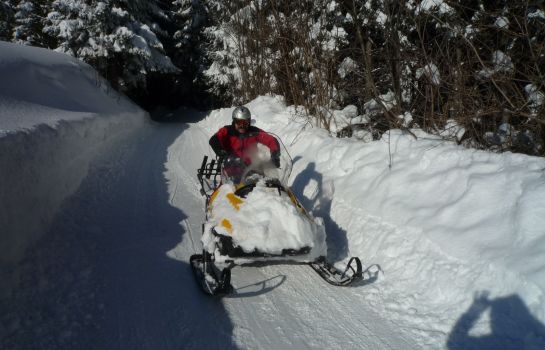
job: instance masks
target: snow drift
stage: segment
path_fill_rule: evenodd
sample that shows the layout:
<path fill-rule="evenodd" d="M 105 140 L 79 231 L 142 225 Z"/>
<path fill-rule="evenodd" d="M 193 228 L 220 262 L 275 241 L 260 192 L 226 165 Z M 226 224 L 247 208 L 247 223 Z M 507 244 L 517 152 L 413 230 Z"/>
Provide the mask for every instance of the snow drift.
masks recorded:
<path fill-rule="evenodd" d="M 431 344 L 455 345 L 464 347 L 471 342 L 463 328 L 473 336 L 486 336 L 490 331 L 491 319 L 481 315 L 471 322 L 460 316 L 466 309 L 471 316 L 474 305 L 481 305 L 483 310 L 498 310 L 511 326 L 500 327 L 510 346 L 540 346 L 545 344 L 545 327 L 533 327 L 545 321 L 545 201 L 545 159 L 512 153 L 498 154 L 464 148 L 414 129 L 417 139 L 396 129 L 386 133 L 381 140 L 366 143 L 353 139 L 338 139 L 330 136 L 326 131 L 315 128 L 292 107 L 285 107 L 279 98 L 261 97 L 248 104 L 258 127 L 278 134 L 285 142 L 295 161 L 292 176 L 292 188 L 306 207 L 325 220 L 329 255 L 340 263 L 350 256 L 360 256 L 368 268 L 381 266 L 382 274 L 375 269 L 373 276 L 380 276 L 379 282 L 366 287 L 365 298 L 385 317 L 420 331 L 408 331 L 408 335 L 427 347 Z M 209 135 L 230 121 L 230 108 L 215 111 L 197 125 Z"/>
<path fill-rule="evenodd" d="M 69 56 L 43 49 L 0 42 L 0 151 L 0 261 L 15 262 L 19 260 L 27 247 L 38 239 L 65 198 L 74 193 L 85 176 L 91 160 L 114 139 L 123 136 L 142 125 L 145 119 L 145 113 L 126 98 L 117 93 L 89 66 Z"/>

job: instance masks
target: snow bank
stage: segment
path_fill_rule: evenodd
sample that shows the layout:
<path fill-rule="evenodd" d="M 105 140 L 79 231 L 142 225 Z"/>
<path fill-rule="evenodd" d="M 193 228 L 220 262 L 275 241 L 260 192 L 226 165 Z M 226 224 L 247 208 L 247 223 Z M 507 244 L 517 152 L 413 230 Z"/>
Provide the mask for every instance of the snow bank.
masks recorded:
<path fill-rule="evenodd" d="M 145 112 L 117 93 L 89 66 L 69 56 L 43 49 L 0 42 L 0 153 L 0 262 L 17 262 L 22 256 L 26 248 L 38 239 L 65 198 L 73 194 L 86 174 L 90 162 L 107 144 L 141 126 L 145 119 Z"/>
<path fill-rule="evenodd" d="M 416 130 L 417 138 L 394 129 L 378 141 L 366 143 L 353 139 L 336 139 L 323 130 L 314 128 L 277 98 L 261 97 L 248 104 L 258 127 L 278 134 L 283 140 L 295 161 L 291 187 L 306 207 L 325 220 L 330 259 L 341 261 L 352 255 L 360 256 L 370 270 L 376 273 L 379 264 L 383 272 L 377 282 L 365 288 L 365 299 L 387 318 L 412 327 L 420 332 L 406 331 L 421 344 L 436 346 L 448 342 L 463 346 L 465 338 L 457 338 L 460 327 L 468 327 L 460 316 L 467 310 L 470 314 L 478 304 L 483 311 L 495 305 L 512 326 L 499 330 L 518 345 L 522 338 L 528 346 L 545 345 L 545 336 L 530 326 L 532 317 L 545 324 L 545 176 L 545 159 L 510 153 L 497 154 L 463 148 Z M 212 112 L 199 126 L 211 135 L 220 126 L 229 123 L 231 108 Z M 489 334 L 491 319 L 483 316 L 476 320 L 471 334 L 476 336 Z"/>

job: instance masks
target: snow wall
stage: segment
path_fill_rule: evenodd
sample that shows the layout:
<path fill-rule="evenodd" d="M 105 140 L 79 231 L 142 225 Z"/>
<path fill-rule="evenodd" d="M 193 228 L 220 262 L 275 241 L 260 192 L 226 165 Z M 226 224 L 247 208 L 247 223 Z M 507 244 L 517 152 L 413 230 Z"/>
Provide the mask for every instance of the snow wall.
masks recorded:
<path fill-rule="evenodd" d="M 142 126 L 147 119 L 144 111 L 116 92 L 89 66 L 69 56 L 43 49 L 0 42 L 0 127 L 0 263 L 16 263 L 21 259 L 26 249 L 40 238 L 64 200 L 75 192 L 86 175 L 91 161 L 112 142 L 128 135 Z"/>

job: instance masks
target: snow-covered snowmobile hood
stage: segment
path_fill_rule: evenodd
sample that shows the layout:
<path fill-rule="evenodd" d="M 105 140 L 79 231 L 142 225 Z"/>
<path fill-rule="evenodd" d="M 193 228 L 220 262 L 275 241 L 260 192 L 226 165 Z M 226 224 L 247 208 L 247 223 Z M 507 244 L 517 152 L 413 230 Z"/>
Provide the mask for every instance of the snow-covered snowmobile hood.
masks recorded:
<path fill-rule="evenodd" d="M 211 252 L 216 241 L 216 235 L 223 235 L 231 238 L 234 245 L 240 247 L 247 253 L 256 251 L 273 255 L 281 254 L 283 250 L 299 250 L 308 246 L 312 251 L 312 256 L 310 260 L 325 255 L 325 232 L 323 226 L 319 225 L 303 208 L 290 190 L 279 185 L 273 186 L 263 179 L 253 184 L 238 188 L 230 183 L 224 184 L 217 189 L 212 196 L 208 206 L 208 220 L 205 224 L 205 234 L 202 241 L 205 246 L 210 245 Z M 248 187 L 252 188 L 245 197 L 239 196 L 238 192 Z M 309 259 L 308 255 L 305 259 Z"/>

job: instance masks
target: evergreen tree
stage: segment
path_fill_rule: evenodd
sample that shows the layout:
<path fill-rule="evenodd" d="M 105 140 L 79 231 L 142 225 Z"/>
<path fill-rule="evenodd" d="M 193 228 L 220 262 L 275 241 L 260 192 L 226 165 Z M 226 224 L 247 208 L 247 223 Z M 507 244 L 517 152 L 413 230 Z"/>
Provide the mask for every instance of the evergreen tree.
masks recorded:
<path fill-rule="evenodd" d="M 199 0 L 177 0 L 172 2 L 172 13 L 175 30 L 173 37 L 174 46 L 182 56 L 186 58 L 189 63 L 194 61 L 199 52 L 198 42 L 202 39 L 201 31 L 206 22 L 207 16 L 205 5 Z M 177 61 L 184 61 L 180 56 Z"/>
<path fill-rule="evenodd" d="M 233 14 L 232 9 L 224 2 L 220 0 L 207 0 L 207 9 L 210 16 L 210 20 L 207 26 L 203 31 L 206 39 L 206 49 L 205 54 L 209 62 L 203 73 L 210 92 L 218 98 L 226 103 L 230 103 L 239 93 L 239 85 L 237 77 L 240 76 L 236 63 L 236 44 L 234 41 L 235 36 L 230 33 L 229 21 Z"/>
<path fill-rule="evenodd" d="M 172 33 L 171 38 L 170 57 L 172 57 L 174 64 L 182 70 L 176 77 L 175 85 L 177 93 L 193 101 L 193 103 L 204 106 L 204 103 L 210 103 L 209 97 L 206 93 L 203 72 L 207 64 L 205 51 L 206 51 L 204 28 L 206 26 L 208 19 L 207 9 L 204 0 L 177 0 L 171 2 Z"/>
<path fill-rule="evenodd" d="M 55 0 L 52 5 L 52 11 L 48 14 L 44 31 L 55 38 L 57 42 L 56 50 L 70 54 L 92 64 L 116 86 L 125 91 L 145 87 L 147 80 L 147 75 L 154 72 L 171 73 L 178 71 L 169 58 L 165 55 L 163 46 L 156 33 L 161 31 L 160 27 L 154 22 L 142 22 L 160 14 L 158 7 L 146 1 L 105 0 L 101 1 L 93 0 L 87 2 L 74 0 Z"/>
<path fill-rule="evenodd" d="M 91 28 L 92 13 L 90 13 L 90 8 L 85 2 L 76 0 L 55 0 L 51 5 L 50 11 L 47 15 L 43 31 L 54 39 L 55 50 L 69 54 L 73 56 L 77 57 L 81 48 L 84 47 L 89 37 L 87 28 Z"/>
<path fill-rule="evenodd" d="M 20 0 L 15 9 L 15 27 L 13 31 L 13 41 L 20 44 L 36 46 L 44 46 L 44 39 L 42 31 L 43 27 L 43 1 L 29 0 Z"/>
<path fill-rule="evenodd" d="M 14 5 L 12 0 L 6 0 L 0 3 L 0 40 L 6 41 L 10 41 L 11 39 L 12 28 L 14 24 Z"/>

